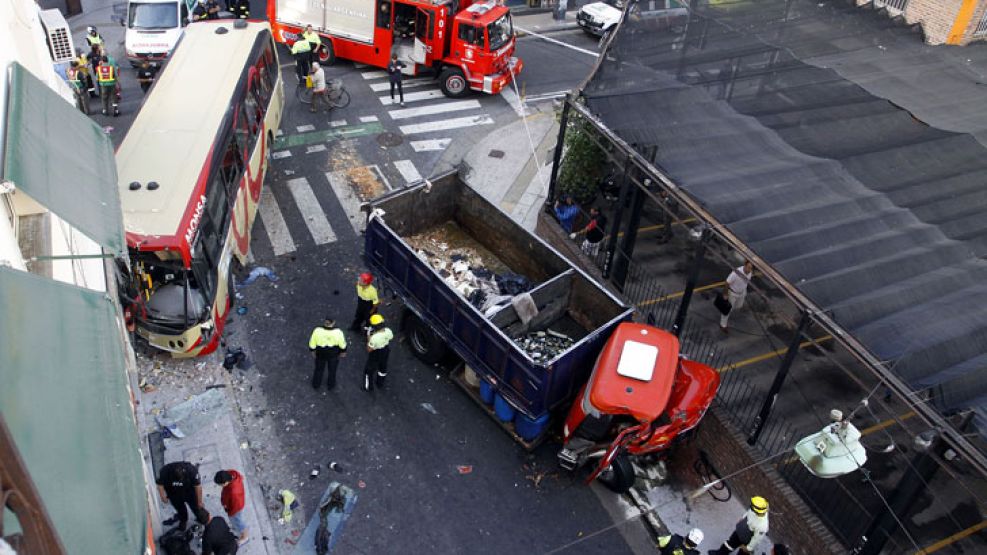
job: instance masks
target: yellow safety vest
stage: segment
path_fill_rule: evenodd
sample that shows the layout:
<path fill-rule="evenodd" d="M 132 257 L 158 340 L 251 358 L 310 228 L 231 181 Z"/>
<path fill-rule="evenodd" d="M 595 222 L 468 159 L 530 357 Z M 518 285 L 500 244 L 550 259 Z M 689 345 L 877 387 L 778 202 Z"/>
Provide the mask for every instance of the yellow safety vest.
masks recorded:
<path fill-rule="evenodd" d="M 329 348 L 336 347 L 343 350 L 347 348 L 345 337 L 342 331 L 339 328 L 329 329 L 319 326 L 313 330 L 309 343 L 309 349 L 324 348 Z"/>
<path fill-rule="evenodd" d="M 312 32 L 303 33 L 302 36 L 313 48 L 321 43 L 321 38 L 316 32 L 312 31 Z"/>
<path fill-rule="evenodd" d="M 378 294 L 376 288 L 372 285 L 365 285 L 357 284 L 357 294 L 359 299 L 372 302 L 375 305 L 379 304 Z"/>
<path fill-rule="evenodd" d="M 113 66 L 106 64 L 102 64 L 97 67 L 97 81 L 101 84 L 114 84 L 116 81 L 115 69 Z"/>
<path fill-rule="evenodd" d="M 98 45 L 102 46 L 104 41 L 100 35 L 91 35 L 87 34 L 86 38 L 89 45 L 91 46 Z"/>
<path fill-rule="evenodd" d="M 294 44 L 291 49 L 291 54 L 295 55 L 297 54 L 306 53 L 311 51 L 311 44 L 306 40 L 297 40 Z"/>
<path fill-rule="evenodd" d="M 377 350 L 385 348 L 393 338 L 393 333 L 389 328 L 385 327 L 371 334 L 368 339 L 368 347 L 372 350 Z"/>

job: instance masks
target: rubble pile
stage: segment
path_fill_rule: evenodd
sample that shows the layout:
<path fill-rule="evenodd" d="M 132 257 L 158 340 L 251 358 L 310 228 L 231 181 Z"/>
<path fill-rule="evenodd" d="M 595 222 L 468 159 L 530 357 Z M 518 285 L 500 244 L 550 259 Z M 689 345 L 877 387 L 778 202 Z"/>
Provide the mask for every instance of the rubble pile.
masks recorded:
<path fill-rule="evenodd" d="M 414 248 L 417 255 L 439 273 L 450 286 L 488 317 L 510 303 L 512 298 L 531 289 L 534 285 L 525 277 L 514 273 L 494 255 L 470 237 L 454 223 L 450 222 L 414 236 L 407 237 L 406 241 Z"/>
<path fill-rule="evenodd" d="M 536 362 L 548 362 L 571 347 L 575 343 L 573 339 L 564 334 L 549 329 L 545 331 L 532 332 L 515 338 L 514 342 L 532 358 Z"/>

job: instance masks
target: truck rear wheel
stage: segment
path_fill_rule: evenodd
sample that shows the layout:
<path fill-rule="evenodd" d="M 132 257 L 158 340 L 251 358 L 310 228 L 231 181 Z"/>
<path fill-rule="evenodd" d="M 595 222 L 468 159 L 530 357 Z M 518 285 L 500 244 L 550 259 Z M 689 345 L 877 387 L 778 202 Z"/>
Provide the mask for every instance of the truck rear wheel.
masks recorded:
<path fill-rule="evenodd" d="M 332 65 L 335 61 L 336 58 L 334 52 L 333 46 L 331 41 L 327 42 L 323 42 L 317 54 L 318 55 L 318 59 L 321 65 Z"/>
<path fill-rule="evenodd" d="M 627 455 L 619 455 L 614 458 L 609 467 L 603 470 L 599 475 L 597 479 L 610 489 L 616 493 L 625 493 L 630 490 L 635 481 L 635 475 L 632 463 Z"/>
<path fill-rule="evenodd" d="M 462 70 L 458 68 L 450 67 L 442 71 L 439 78 L 442 92 L 445 96 L 453 98 L 458 98 L 466 95 L 470 91 L 468 83 Z"/>
<path fill-rule="evenodd" d="M 435 364 L 442 360 L 446 354 L 447 347 L 443 340 L 423 321 L 413 314 L 408 314 L 407 326 L 409 343 L 416 357 L 428 364 Z"/>

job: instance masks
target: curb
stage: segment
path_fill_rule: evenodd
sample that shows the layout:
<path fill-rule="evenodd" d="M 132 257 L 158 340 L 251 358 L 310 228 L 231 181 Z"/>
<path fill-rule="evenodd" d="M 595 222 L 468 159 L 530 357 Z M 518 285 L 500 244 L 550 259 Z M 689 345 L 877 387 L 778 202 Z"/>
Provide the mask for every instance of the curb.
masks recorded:
<path fill-rule="evenodd" d="M 659 536 L 667 534 L 667 528 L 656 515 L 653 508 L 648 502 L 645 496 L 639 492 L 636 488 L 632 488 L 628 494 L 634 505 L 642 514 L 643 520 L 652 536 L 656 541 Z"/>

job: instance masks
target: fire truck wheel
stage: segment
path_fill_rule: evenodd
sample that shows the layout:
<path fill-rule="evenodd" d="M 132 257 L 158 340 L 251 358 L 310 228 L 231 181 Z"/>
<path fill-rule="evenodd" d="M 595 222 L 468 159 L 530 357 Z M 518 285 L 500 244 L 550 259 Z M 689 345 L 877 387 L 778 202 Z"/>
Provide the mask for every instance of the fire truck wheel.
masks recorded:
<path fill-rule="evenodd" d="M 407 322 L 408 342 L 417 358 L 428 364 L 436 364 L 444 358 L 447 350 L 447 346 L 439 336 L 435 334 L 429 326 L 413 314 L 409 314 Z"/>
<path fill-rule="evenodd" d="M 609 467 L 599 474 L 598 480 L 610 489 L 616 493 L 625 493 L 630 490 L 635 481 L 635 476 L 633 466 L 629 458 L 623 455 L 618 455 L 614 459 Z"/>
<path fill-rule="evenodd" d="M 332 65 L 336 59 L 333 47 L 332 42 L 323 42 L 318 52 L 318 58 L 321 65 Z"/>
<path fill-rule="evenodd" d="M 470 90 L 463 72 L 458 68 L 451 67 L 444 69 L 440 75 L 440 84 L 443 94 L 448 97 L 455 98 L 465 96 Z"/>

